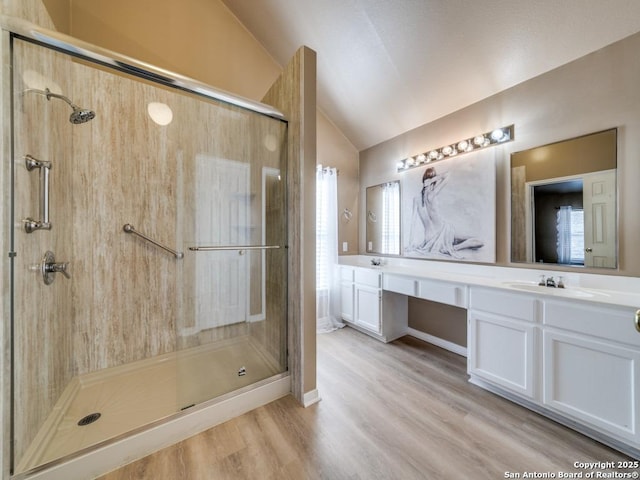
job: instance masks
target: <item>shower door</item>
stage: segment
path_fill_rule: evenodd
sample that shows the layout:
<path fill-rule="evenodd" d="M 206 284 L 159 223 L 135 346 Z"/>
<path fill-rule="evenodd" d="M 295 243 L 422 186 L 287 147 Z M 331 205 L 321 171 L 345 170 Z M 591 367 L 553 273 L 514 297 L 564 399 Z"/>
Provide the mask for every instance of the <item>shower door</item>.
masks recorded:
<path fill-rule="evenodd" d="M 286 373 L 287 226 L 286 221 L 286 122 L 181 89 L 91 63 L 16 37 L 12 39 L 13 158 L 3 167 L 13 171 L 13 325 L 12 471 L 17 474 L 101 445 L 153 424 L 247 390 Z"/>

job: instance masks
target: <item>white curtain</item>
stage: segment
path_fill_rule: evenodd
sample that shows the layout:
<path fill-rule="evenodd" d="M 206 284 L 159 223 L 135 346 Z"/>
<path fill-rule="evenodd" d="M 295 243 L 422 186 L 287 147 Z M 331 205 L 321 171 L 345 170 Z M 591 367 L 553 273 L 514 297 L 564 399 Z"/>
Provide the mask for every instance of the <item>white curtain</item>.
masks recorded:
<path fill-rule="evenodd" d="M 563 264 L 567 264 L 571 263 L 571 218 L 572 206 L 560 206 L 557 215 L 557 251 L 558 263 Z"/>
<path fill-rule="evenodd" d="M 330 332 L 345 325 L 335 317 L 336 308 L 331 306 L 337 297 L 336 291 L 340 288 L 335 278 L 336 274 L 336 266 L 338 262 L 338 245 L 337 192 L 337 172 L 335 168 L 323 167 L 319 165 L 316 172 L 316 293 L 317 333 Z"/>

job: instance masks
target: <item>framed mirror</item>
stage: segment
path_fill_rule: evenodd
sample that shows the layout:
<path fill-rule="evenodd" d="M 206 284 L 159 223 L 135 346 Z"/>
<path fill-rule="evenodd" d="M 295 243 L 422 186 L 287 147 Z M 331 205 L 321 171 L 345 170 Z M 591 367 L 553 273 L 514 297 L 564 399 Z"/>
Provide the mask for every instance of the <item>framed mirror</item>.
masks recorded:
<path fill-rule="evenodd" d="M 400 255 L 400 197 L 400 181 L 394 181 L 368 187 L 366 189 L 366 252 L 385 255 Z"/>
<path fill-rule="evenodd" d="M 511 262 L 554 264 L 569 266 L 616 268 L 618 264 L 617 251 L 617 128 L 591 134 L 511 154 Z"/>

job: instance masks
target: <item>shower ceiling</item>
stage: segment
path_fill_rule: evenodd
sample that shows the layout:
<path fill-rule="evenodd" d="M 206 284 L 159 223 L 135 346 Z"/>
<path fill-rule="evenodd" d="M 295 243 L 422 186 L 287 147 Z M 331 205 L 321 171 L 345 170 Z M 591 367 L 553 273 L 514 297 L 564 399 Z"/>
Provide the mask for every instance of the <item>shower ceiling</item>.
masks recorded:
<path fill-rule="evenodd" d="M 318 105 L 359 151 L 448 114 L 640 31 L 640 2 L 635 0 L 468 0 L 286 0 L 222 0 L 280 65 L 285 65 L 299 46 L 306 45 L 318 52 Z"/>

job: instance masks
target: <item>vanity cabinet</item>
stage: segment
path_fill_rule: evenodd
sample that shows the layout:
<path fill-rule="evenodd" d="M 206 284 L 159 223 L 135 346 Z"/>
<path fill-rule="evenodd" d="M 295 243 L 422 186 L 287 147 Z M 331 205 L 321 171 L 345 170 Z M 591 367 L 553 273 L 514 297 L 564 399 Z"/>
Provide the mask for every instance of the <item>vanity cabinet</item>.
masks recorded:
<path fill-rule="evenodd" d="M 497 290 L 471 287 L 468 315 L 468 372 L 518 395 L 531 399 L 536 397 L 535 379 L 538 372 L 538 354 L 536 350 L 540 307 L 536 298 L 524 295 L 510 294 L 506 295 Z"/>
<path fill-rule="evenodd" d="M 470 381 L 553 418 L 634 456 L 640 455 L 640 334 L 634 325 L 635 309 L 531 293 L 516 293 L 503 289 L 471 287 L 468 314 L 468 370 Z"/>
<path fill-rule="evenodd" d="M 416 275 L 412 273 L 342 265 L 341 270 L 341 315 L 347 324 L 386 343 L 407 333 L 408 297 L 416 297 L 467 309 L 467 365 L 470 382 L 553 419 L 615 448 L 640 460 L 640 318 L 629 297 L 620 296 L 624 303 L 614 304 L 610 293 L 578 288 L 557 290 L 521 282 L 491 284 L 488 280 L 465 283 L 444 275 Z M 511 285 L 525 285 L 525 290 Z"/>
<path fill-rule="evenodd" d="M 634 329 L 634 310 L 625 308 L 590 306 L 568 302 L 547 300 L 545 304 L 543 338 L 543 402 L 546 407 L 605 433 L 640 444 L 640 334 Z"/>
<path fill-rule="evenodd" d="M 406 334 L 407 330 L 408 301 L 406 296 L 382 289 L 382 271 L 371 268 L 340 266 L 341 290 L 341 317 L 349 325 L 384 342 L 392 341 Z"/>

